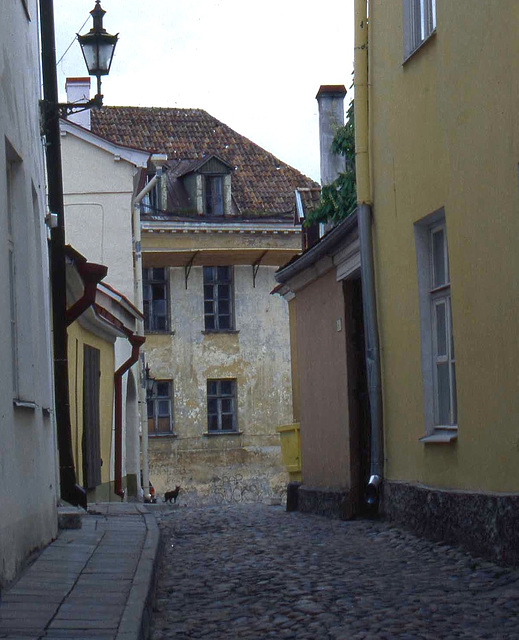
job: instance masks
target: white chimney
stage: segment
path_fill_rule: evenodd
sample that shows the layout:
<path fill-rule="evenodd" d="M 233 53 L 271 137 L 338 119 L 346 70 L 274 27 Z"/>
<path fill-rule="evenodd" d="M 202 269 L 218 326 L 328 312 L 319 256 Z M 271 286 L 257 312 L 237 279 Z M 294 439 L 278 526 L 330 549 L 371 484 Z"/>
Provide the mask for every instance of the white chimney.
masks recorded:
<path fill-rule="evenodd" d="M 338 128 L 344 125 L 344 99 L 346 92 L 344 85 L 321 85 L 316 97 L 318 102 L 319 114 L 320 162 L 321 183 L 323 186 L 332 183 L 337 177 L 340 172 L 344 172 L 346 167 L 346 162 L 344 156 L 332 153 L 331 146 L 334 136 Z"/>
<path fill-rule="evenodd" d="M 87 102 L 90 98 L 90 91 L 91 81 L 90 77 L 77 77 L 75 78 L 67 78 L 66 81 L 65 86 L 67 97 L 67 102 L 72 103 L 78 103 Z M 90 116 L 90 111 L 88 108 L 87 110 L 67 116 L 69 120 L 87 129 L 91 129 Z"/>

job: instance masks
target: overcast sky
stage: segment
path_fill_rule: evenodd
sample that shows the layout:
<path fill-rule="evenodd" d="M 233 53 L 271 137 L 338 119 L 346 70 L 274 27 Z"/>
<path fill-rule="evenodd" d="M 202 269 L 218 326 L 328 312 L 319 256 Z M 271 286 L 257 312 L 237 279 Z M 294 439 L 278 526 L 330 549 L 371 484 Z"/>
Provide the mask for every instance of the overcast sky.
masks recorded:
<path fill-rule="evenodd" d="M 201 108 L 307 175 L 319 181 L 318 111 L 315 96 L 321 84 L 344 84 L 348 90 L 345 105 L 349 103 L 353 54 L 353 0 L 264 0 L 260 3 L 249 0 L 101 0 L 106 13 L 104 25 L 108 32 L 120 34 L 110 75 L 102 81 L 106 105 Z M 54 0 L 58 61 L 88 18 L 80 33 L 88 32 L 92 23 L 89 13 L 95 0 Z M 58 66 L 58 81 L 62 100 L 66 77 L 87 75 L 78 42 L 75 42 Z"/>

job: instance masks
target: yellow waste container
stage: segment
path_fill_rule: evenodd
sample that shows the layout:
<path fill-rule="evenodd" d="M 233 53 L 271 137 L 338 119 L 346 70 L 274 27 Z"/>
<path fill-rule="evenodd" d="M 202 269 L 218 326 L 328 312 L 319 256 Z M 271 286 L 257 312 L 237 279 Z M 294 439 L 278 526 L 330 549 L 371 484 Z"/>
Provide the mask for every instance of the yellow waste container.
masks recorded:
<path fill-rule="evenodd" d="M 276 430 L 280 435 L 281 448 L 283 460 L 290 477 L 290 481 L 301 481 L 301 454 L 300 431 L 300 423 L 294 423 L 292 424 L 282 425 L 278 426 Z"/>

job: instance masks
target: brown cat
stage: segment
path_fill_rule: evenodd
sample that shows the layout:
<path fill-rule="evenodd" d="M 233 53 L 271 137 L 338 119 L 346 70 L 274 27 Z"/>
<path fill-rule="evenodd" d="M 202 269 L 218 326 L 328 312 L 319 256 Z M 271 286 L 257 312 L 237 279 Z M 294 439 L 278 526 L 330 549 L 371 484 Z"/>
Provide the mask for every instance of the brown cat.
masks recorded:
<path fill-rule="evenodd" d="M 164 496 L 164 502 L 168 502 L 171 504 L 172 500 L 176 503 L 177 498 L 181 487 L 177 485 L 174 490 L 166 492 Z"/>

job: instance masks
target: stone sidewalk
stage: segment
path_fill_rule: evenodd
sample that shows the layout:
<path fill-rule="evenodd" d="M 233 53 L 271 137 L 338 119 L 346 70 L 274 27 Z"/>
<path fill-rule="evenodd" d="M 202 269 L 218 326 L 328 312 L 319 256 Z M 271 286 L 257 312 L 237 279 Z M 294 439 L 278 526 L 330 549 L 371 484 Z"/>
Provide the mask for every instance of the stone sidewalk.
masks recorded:
<path fill-rule="evenodd" d="M 519 568 L 504 567 L 470 556 L 458 547 L 432 543 L 383 522 L 364 520 L 340 521 L 257 504 L 198 508 L 183 508 L 159 512 L 164 552 L 159 574 L 156 605 L 152 628 L 152 640 L 267 640 L 271 638 L 278 640 L 473 640 L 478 639 L 519 640 Z"/>
<path fill-rule="evenodd" d="M 144 505 L 119 503 L 94 504 L 82 518 L 82 529 L 63 529 L 56 540 L 45 549 L 9 590 L 3 593 L 0 605 L 0 638 L 18 640 L 72 640 L 88 638 L 98 640 L 139 640 L 145 637 L 149 629 L 159 545 L 159 532 L 155 517 Z"/>

